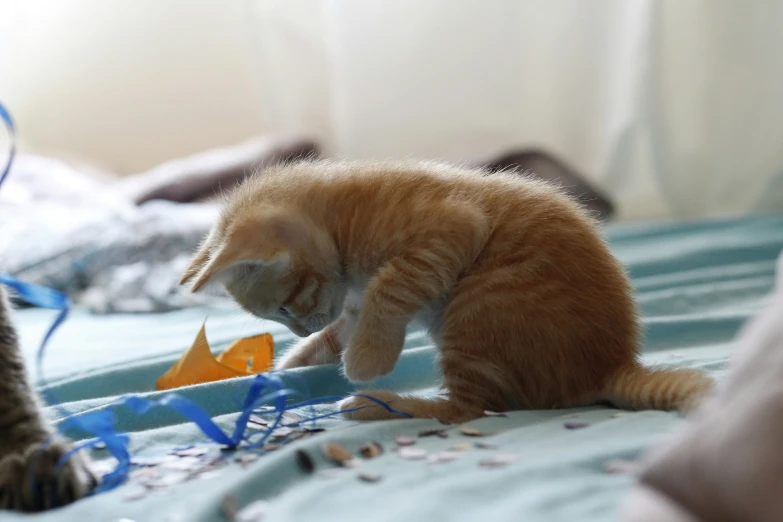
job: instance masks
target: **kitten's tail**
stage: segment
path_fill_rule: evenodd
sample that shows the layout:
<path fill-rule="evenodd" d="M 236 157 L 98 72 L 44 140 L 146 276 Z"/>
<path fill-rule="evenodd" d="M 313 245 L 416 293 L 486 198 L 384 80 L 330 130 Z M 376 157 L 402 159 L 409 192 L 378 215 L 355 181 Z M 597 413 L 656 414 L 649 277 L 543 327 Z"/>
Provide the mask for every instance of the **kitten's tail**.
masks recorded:
<path fill-rule="evenodd" d="M 635 410 L 648 409 L 690 411 L 697 407 L 714 386 L 714 380 L 700 372 L 682 369 L 669 369 L 653 370 L 634 364 L 616 373 L 604 390 L 601 398 L 608 401 L 621 408 Z"/>

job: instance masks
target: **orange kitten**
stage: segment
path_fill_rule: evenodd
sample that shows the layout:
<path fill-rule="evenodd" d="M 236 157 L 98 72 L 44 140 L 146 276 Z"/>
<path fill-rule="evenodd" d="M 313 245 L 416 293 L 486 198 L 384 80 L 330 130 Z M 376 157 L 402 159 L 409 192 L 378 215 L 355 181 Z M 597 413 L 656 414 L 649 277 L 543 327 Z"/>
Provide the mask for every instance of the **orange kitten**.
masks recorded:
<path fill-rule="evenodd" d="M 218 220 L 180 282 L 192 280 L 194 292 L 211 279 L 220 279 L 234 299 L 251 314 L 285 324 L 298 336 L 309 336 L 278 363 L 280 369 L 343 361 L 346 376 L 353 381 L 369 381 L 392 371 L 400 355 L 409 321 L 422 320 L 439 347 L 444 390 L 441 398 L 427 399 L 376 390 L 368 393 L 414 416 L 458 422 L 481 416 L 484 410 L 535 409 L 576 407 L 607 400 L 622 408 L 684 409 L 712 388 L 712 381 L 702 374 L 685 370 L 647 370 L 637 363 L 639 332 L 631 288 L 622 267 L 610 253 L 591 218 L 574 202 L 551 186 L 513 174 L 494 174 L 433 164 L 303 162 L 268 169 L 246 181 L 229 197 Z M 386 419 L 394 416 L 365 398 L 351 397 L 340 403 L 343 409 L 363 408 L 348 415 L 357 419 Z"/>

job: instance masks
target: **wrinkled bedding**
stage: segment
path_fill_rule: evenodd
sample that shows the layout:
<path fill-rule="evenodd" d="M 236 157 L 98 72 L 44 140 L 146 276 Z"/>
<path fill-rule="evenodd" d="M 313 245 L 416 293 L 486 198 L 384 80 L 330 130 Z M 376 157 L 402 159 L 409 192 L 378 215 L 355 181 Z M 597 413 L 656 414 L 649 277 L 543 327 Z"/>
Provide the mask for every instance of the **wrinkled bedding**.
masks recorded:
<path fill-rule="evenodd" d="M 396 435 L 415 435 L 420 429 L 442 427 L 434 420 L 406 420 L 372 423 L 355 423 L 334 419 L 322 422 L 328 430 L 271 453 L 246 468 L 232 461 L 216 475 L 187 482 L 135 500 L 126 500 L 131 484 L 54 512 L 32 516 L 5 514 L 3 520 L 77 521 L 130 519 L 138 522 L 225 521 L 220 505 L 227 495 L 235 495 L 242 505 L 260 499 L 269 501 L 266 521 L 425 521 L 474 522 L 478 519 L 503 521 L 600 522 L 616 520 L 621 500 L 634 482 L 630 475 L 608 473 L 605 467 L 609 459 L 633 459 L 680 427 L 683 421 L 677 414 L 651 411 L 622 415 L 605 406 L 572 410 L 511 412 L 507 418 L 486 418 L 470 424 L 489 435 L 484 440 L 497 446 L 497 451 L 473 449 L 454 462 L 432 465 L 422 461 L 406 461 L 389 451 L 363 468 L 383 475 L 375 485 L 359 481 L 353 473 L 337 477 L 308 476 L 297 469 L 294 451 L 303 448 L 313 455 L 320 470 L 333 467 L 318 455 L 323 441 L 336 441 L 355 451 L 364 441 L 375 440 L 390 449 Z M 732 353 L 736 330 L 764 304 L 775 280 L 775 260 L 783 248 L 783 216 L 739 220 L 614 227 L 607 229 L 613 250 L 630 271 L 645 326 L 644 361 L 649 364 L 703 369 L 720 378 Z M 269 330 L 282 354 L 294 340 L 290 333 L 275 324 L 251 320 L 232 307 L 201 306 L 166 313 L 93 315 L 79 308 L 53 339 L 44 367 L 53 389 L 71 413 L 101 406 L 122 393 L 140 393 L 152 398 L 162 396 L 153 390 L 155 379 L 187 349 L 207 315 L 207 334 L 216 352 L 240 336 Z M 172 411 L 160 410 L 140 418 L 126 411 L 117 411 L 118 427 L 130 431 L 134 454 L 147 455 L 204 439 L 202 434 Z M 427 394 L 439 382 L 434 349 L 424 332 L 412 328 L 396 371 L 375 385 Z M 179 393 L 197 402 L 228 429 L 236 418 L 237 402 L 248 388 L 248 378 L 183 388 Z M 298 370 L 315 397 L 350 393 L 353 389 L 334 365 Z M 27 310 L 18 314 L 26 356 L 32 365 L 38 341 L 52 318 L 51 311 Z M 454 430 L 445 440 L 435 437 L 420 440 L 416 446 L 435 453 L 467 440 Z M 514 465 L 493 469 L 479 466 L 479 461 L 497 452 L 519 456 Z M 565 430 L 565 422 L 587 424 L 581 429 Z"/>

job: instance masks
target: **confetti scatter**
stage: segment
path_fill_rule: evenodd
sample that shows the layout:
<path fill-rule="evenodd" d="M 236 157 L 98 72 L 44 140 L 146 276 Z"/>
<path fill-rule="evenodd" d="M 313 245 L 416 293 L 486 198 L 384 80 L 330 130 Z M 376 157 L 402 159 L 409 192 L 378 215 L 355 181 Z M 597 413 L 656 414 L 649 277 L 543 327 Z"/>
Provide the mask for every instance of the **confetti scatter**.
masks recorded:
<path fill-rule="evenodd" d="M 412 437 L 408 436 L 398 436 L 394 438 L 397 445 L 402 447 L 414 445 L 416 443 L 416 439 Z"/>
<path fill-rule="evenodd" d="M 476 442 L 472 445 L 476 448 L 479 449 L 492 450 L 497 449 L 497 445 L 485 442 Z"/>
<path fill-rule="evenodd" d="M 188 473 L 178 471 L 159 475 L 153 478 L 146 483 L 147 487 L 155 489 L 167 489 L 171 487 L 182 483 L 186 481 L 190 478 Z"/>
<path fill-rule="evenodd" d="M 236 457 L 234 460 L 238 463 L 244 468 L 246 468 L 251 464 L 258 460 L 259 456 L 253 453 L 245 453 Z"/>
<path fill-rule="evenodd" d="M 422 460 L 428 457 L 428 453 L 426 450 L 418 448 L 410 447 L 401 447 L 397 453 L 400 458 L 407 460 Z"/>
<path fill-rule="evenodd" d="M 589 426 L 589 424 L 588 423 L 580 422 L 565 422 L 564 425 L 565 429 L 570 430 L 576 430 L 585 428 Z"/>
<path fill-rule="evenodd" d="M 452 451 L 443 451 L 438 453 L 433 454 L 427 457 L 428 464 L 439 464 L 451 462 L 461 457 L 460 453 Z"/>
<path fill-rule="evenodd" d="M 484 435 L 481 431 L 474 427 L 470 426 L 461 426 L 460 431 L 463 435 L 468 436 L 475 437 L 479 437 Z"/>
<path fill-rule="evenodd" d="M 637 461 L 621 459 L 610 459 L 604 463 L 604 469 L 607 473 L 616 474 L 637 475 L 641 470 L 641 464 Z"/>
<path fill-rule="evenodd" d="M 202 466 L 202 460 L 196 457 L 182 457 L 178 459 L 166 461 L 162 463 L 162 467 L 169 470 L 178 471 L 194 471 L 198 469 Z"/>
<path fill-rule="evenodd" d="M 269 508 L 268 502 L 260 500 L 249 504 L 237 512 L 233 520 L 236 522 L 259 522 L 263 520 Z"/>
<path fill-rule="evenodd" d="M 369 441 L 361 446 L 359 450 L 360 455 L 367 459 L 374 458 L 380 456 L 383 452 L 383 448 L 380 443 L 373 441 Z"/>
<path fill-rule="evenodd" d="M 299 469 L 308 474 L 312 474 L 315 470 L 315 464 L 313 460 L 308 453 L 303 450 L 299 449 L 295 453 L 297 465 L 298 465 Z"/>
<path fill-rule="evenodd" d="M 276 441 L 280 441 L 286 438 L 293 433 L 293 429 L 286 427 L 281 427 L 274 430 L 272 434 L 272 438 Z"/>
<path fill-rule="evenodd" d="M 361 472 L 357 475 L 360 480 L 370 483 L 375 483 L 380 481 L 383 476 L 377 473 L 365 472 Z"/>
<path fill-rule="evenodd" d="M 283 413 L 281 421 L 283 425 L 295 427 L 300 425 L 302 419 L 300 416 L 290 411 L 287 411 Z"/>
<path fill-rule="evenodd" d="M 126 501 L 135 501 L 140 500 L 148 495 L 148 489 L 142 487 L 138 487 L 126 492 L 122 495 L 122 499 Z"/>
<path fill-rule="evenodd" d="M 519 459 L 516 455 L 506 454 L 497 454 L 489 458 L 483 459 L 479 461 L 479 466 L 487 468 L 497 468 L 504 467 L 513 463 Z"/>
<path fill-rule="evenodd" d="M 352 465 L 353 457 L 352 453 L 347 449 L 339 444 L 331 443 L 326 443 L 321 446 L 322 455 L 329 460 L 337 464 L 345 467 L 349 467 Z"/>
<path fill-rule="evenodd" d="M 193 446 L 187 448 L 177 449 L 174 454 L 181 457 L 199 457 L 204 455 L 208 453 L 209 449 L 203 446 Z"/>
<path fill-rule="evenodd" d="M 148 467 L 136 469 L 130 472 L 129 476 L 132 482 L 136 482 L 143 485 L 150 480 L 160 473 L 155 468 Z"/>
<path fill-rule="evenodd" d="M 448 438 L 448 434 L 447 429 L 439 428 L 434 429 L 429 429 L 420 431 L 418 435 L 420 437 L 427 437 L 436 436 L 442 438 Z"/>
<path fill-rule="evenodd" d="M 268 422 L 260 416 L 254 414 L 249 416 L 248 423 L 248 427 L 256 429 L 260 429 L 268 427 Z"/>
<path fill-rule="evenodd" d="M 293 442 L 304 438 L 308 436 L 309 434 L 308 432 L 302 431 L 297 431 L 293 433 L 294 434 L 290 437 L 289 441 Z"/>

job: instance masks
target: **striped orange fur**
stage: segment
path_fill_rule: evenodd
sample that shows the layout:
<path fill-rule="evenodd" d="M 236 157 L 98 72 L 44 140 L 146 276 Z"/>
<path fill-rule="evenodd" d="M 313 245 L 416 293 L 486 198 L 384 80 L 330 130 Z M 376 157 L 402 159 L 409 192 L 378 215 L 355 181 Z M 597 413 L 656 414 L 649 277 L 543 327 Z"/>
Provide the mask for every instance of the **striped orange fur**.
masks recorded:
<path fill-rule="evenodd" d="M 438 399 L 425 399 L 374 390 L 374 395 L 417 417 L 434 417 L 449 423 L 478 417 L 486 410 L 572 407 L 607 401 L 626 408 L 684 409 L 712 388 L 712 380 L 699 373 L 683 370 L 648 371 L 638 364 L 639 327 L 629 281 L 585 211 L 553 186 L 514 174 L 493 174 L 430 163 L 304 162 L 271 168 L 248 179 L 227 198 L 220 218 L 181 279 L 192 282 L 194 291 L 218 278 L 237 302 L 253 315 L 280 322 L 305 339 L 277 363 L 280 369 L 342 361 L 347 378 L 366 382 L 392 371 L 402 350 L 406 326 L 413 320 L 424 322 L 440 349 L 444 392 Z M 350 416 L 363 419 L 389 418 L 391 414 L 362 398 L 348 398 L 343 408 L 364 407 Z"/>

